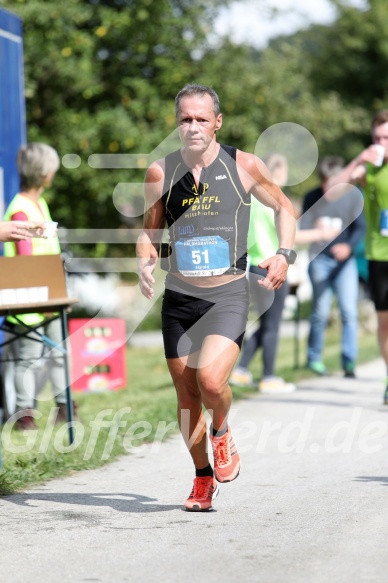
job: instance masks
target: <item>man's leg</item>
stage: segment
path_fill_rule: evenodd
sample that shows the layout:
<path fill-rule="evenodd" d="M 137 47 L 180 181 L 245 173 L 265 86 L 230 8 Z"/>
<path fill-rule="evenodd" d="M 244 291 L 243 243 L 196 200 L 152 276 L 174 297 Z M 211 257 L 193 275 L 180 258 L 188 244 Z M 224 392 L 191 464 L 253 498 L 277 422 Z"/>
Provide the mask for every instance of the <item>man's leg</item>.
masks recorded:
<path fill-rule="evenodd" d="M 247 369 L 257 350 L 263 346 L 263 319 L 273 305 L 276 295 L 275 291 L 262 288 L 258 285 L 258 280 L 265 278 L 267 271 L 257 267 L 251 266 L 249 273 L 249 283 L 250 297 L 252 302 L 255 306 L 258 326 L 251 336 L 243 344 L 241 356 L 238 363 L 239 367 Z"/>
<path fill-rule="evenodd" d="M 228 416 L 232 400 L 232 393 L 228 381 L 230 373 L 238 357 L 239 347 L 234 341 L 219 335 L 211 335 L 206 337 L 200 352 L 197 373 L 197 380 L 203 402 L 212 417 L 212 425 L 209 437 L 212 444 L 214 460 L 214 472 L 216 479 L 220 482 L 228 482 L 234 480 L 239 474 L 241 464 L 228 422 Z"/>
<path fill-rule="evenodd" d="M 384 404 L 388 405 L 388 310 L 386 311 L 377 311 L 378 327 L 378 340 L 381 354 L 385 362 L 387 372 L 386 385 L 384 397 Z"/>
<path fill-rule="evenodd" d="M 202 398 L 197 381 L 197 372 L 196 368 L 188 365 L 188 361 L 198 357 L 198 352 L 193 355 L 179 358 L 167 358 L 168 367 L 176 388 L 178 405 L 178 421 L 182 435 L 193 461 L 195 468 L 195 478 L 191 492 L 185 503 L 186 511 L 212 511 L 212 503 L 218 494 L 218 487 L 213 473 L 213 469 L 209 462 L 207 443 L 207 434 L 206 421 L 202 405 Z"/>
<path fill-rule="evenodd" d="M 381 356 L 384 358 L 387 370 L 386 384 L 383 403 L 388 405 L 388 261 L 377 261 L 369 260 L 369 279 L 368 283 L 372 299 L 374 303 L 377 315 L 378 327 L 377 333 Z"/>
<path fill-rule="evenodd" d="M 381 354 L 384 359 L 388 371 L 388 310 L 386 311 L 377 311 L 378 325 L 378 338 Z"/>
<path fill-rule="evenodd" d="M 350 258 L 343 264 L 334 280 L 334 290 L 337 298 L 341 316 L 342 328 L 341 353 L 342 366 L 346 376 L 354 376 L 354 369 L 358 348 L 358 307 L 357 303 L 358 299 L 358 291 L 359 287 L 357 266 L 354 258 Z"/>
<path fill-rule="evenodd" d="M 206 422 L 202 406 L 202 397 L 198 385 L 196 377 L 197 373 L 196 369 L 188 366 L 187 362 L 190 356 L 178 358 L 168 358 L 167 363 L 177 394 L 177 409 L 178 421 L 182 436 L 188 448 L 196 469 L 204 468 L 209 464 L 209 460 L 207 450 L 207 441 Z"/>
<path fill-rule="evenodd" d="M 286 281 L 281 288 L 274 293 L 275 296 L 274 301 L 270 308 L 262 316 L 262 333 L 263 355 L 263 377 L 267 377 L 275 375 L 275 364 L 279 338 L 279 331 L 285 300 L 288 293 L 288 285 Z"/>
<path fill-rule="evenodd" d="M 178 407 L 178 422 L 184 439 L 196 468 L 204 468 L 209 462 L 207 451 L 207 430 L 202 404 L 205 406 L 212 418 L 212 425 L 220 434 L 227 429 L 227 419 L 232 400 L 232 392 L 227 380 L 239 354 L 239 347 L 235 342 L 225 337 L 217 335 L 212 335 L 205 338 L 200 352 L 184 357 L 167 359 L 167 364 L 177 393 Z"/>
<path fill-rule="evenodd" d="M 313 301 L 312 312 L 310 320 L 310 330 L 308 340 L 308 366 L 318 374 L 325 374 L 326 370 L 321 361 L 324 342 L 324 334 L 328 319 L 330 310 L 332 295 L 330 276 L 334 264 L 334 260 L 321 254 L 310 263 L 308 272 L 312 284 L 313 292 Z"/>
<path fill-rule="evenodd" d="M 227 429 L 227 419 L 232 400 L 232 392 L 228 382 L 229 377 L 232 369 L 237 360 L 239 353 L 239 346 L 233 341 L 223 336 L 217 335 L 210 335 L 205 338 L 198 360 L 197 379 L 199 389 L 202 397 L 202 401 L 212 417 L 213 428 L 221 432 Z"/>

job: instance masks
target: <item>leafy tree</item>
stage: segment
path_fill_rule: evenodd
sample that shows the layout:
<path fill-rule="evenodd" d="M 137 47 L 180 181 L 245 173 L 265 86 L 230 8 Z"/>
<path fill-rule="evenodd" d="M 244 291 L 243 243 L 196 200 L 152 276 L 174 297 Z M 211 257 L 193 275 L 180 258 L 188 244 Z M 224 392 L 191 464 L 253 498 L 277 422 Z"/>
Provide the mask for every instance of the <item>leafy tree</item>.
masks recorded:
<path fill-rule="evenodd" d="M 372 115 L 380 109 L 387 107 L 388 87 L 386 72 L 388 65 L 388 4 L 383 0 L 368 0 L 365 11 L 350 6 L 342 0 L 333 0 L 338 12 L 338 17 L 331 27 L 315 27 L 309 32 L 308 45 L 310 50 L 309 65 L 309 75 L 311 91 L 319 95 L 337 95 L 343 107 L 348 113 L 339 125 L 342 135 L 338 140 L 338 152 L 345 153 L 346 158 L 352 158 L 365 146 L 370 143 L 370 120 Z"/>
<path fill-rule="evenodd" d="M 62 167 L 56 178 L 51 202 L 52 214 L 63 225 L 69 228 L 114 228 L 125 222 L 126 217 L 119 213 L 113 203 L 112 196 L 117 183 L 141 180 L 144 171 L 121 169 L 94 169 L 88 163 L 89 157 L 96 153 L 120 154 L 152 152 L 175 128 L 173 99 L 178 89 L 185 83 L 193 80 L 197 62 L 193 51 L 205 50 L 207 34 L 205 23 L 211 22 L 219 6 L 225 4 L 219 0 L 158 0 L 157 7 L 152 0 L 69 0 L 60 4 L 39 0 L 2 1 L 2 6 L 22 16 L 24 26 L 25 76 L 29 140 L 45 141 L 56 147 L 61 157 L 73 153 L 74 168 Z M 94 252 L 102 254 L 106 251 L 102 246 Z M 144 161 L 140 160 L 139 167 L 144 167 Z M 77 155 L 81 164 L 77 166 Z"/>
<path fill-rule="evenodd" d="M 173 100 L 177 91 L 187 82 L 201 82 L 215 87 L 219 94 L 225 116 L 219 140 L 253 152 L 259 135 L 271 125 L 286 121 L 300 124 L 310 131 L 316 139 L 320 154 L 340 154 L 349 159 L 368 141 L 370 114 L 386 102 L 387 35 L 388 11 L 384 0 L 369 0 L 366 12 L 350 7 L 344 0 L 332 0 L 338 11 L 338 19 L 330 26 L 315 25 L 293 35 L 277 38 L 263 51 L 222 39 L 217 46 L 210 46 L 207 39 L 217 10 L 226 3 L 219 0 L 159 0 L 156 8 L 153 0 L 69 0 L 61 6 L 42 0 L 3 0 L 2 5 L 19 14 L 24 21 L 26 86 L 29 140 L 47 141 L 57 148 L 61 156 L 74 153 L 82 163 L 74 168 L 62 167 L 56 179 L 51 204 L 54 216 L 66 227 L 109 228 L 133 222 L 118 212 L 113 195 L 118 183 L 142 182 L 146 160 L 138 157 L 139 169 L 127 168 L 95 169 L 88 164 L 91 155 L 98 153 L 125 154 L 148 154 L 160 145 L 175 129 Z M 99 245 L 94 250 L 95 255 L 121 254 L 120 247 Z M 291 191 L 299 196 L 316 180 L 312 177 Z M 124 188 L 121 200 L 128 204 Z"/>
<path fill-rule="evenodd" d="M 345 104 L 337 90 L 317 92 L 311 81 L 311 63 L 306 49 L 315 33 L 315 28 L 273 41 L 268 48 L 258 51 L 246 46 L 236 46 L 228 40 L 213 50 L 207 52 L 205 59 L 199 63 L 202 81 L 207 84 L 211 84 L 212 80 L 221 78 L 224 71 L 228 71 L 218 89 L 224 114 L 224 121 L 219 138 L 223 142 L 236 145 L 242 149 L 253 152 L 260 136 L 268 127 L 281 122 L 290 122 L 301 125 L 313 135 L 317 143 L 320 155 L 331 154 L 340 151 L 342 155 L 347 155 L 347 149 L 350 142 L 349 133 L 356 134 L 368 126 L 368 113 L 360 106 Z M 309 177 L 307 172 L 305 181 L 289 190 L 289 194 L 300 196 L 316 182 L 316 176 Z"/>
<path fill-rule="evenodd" d="M 336 21 L 333 25 L 322 30 L 319 46 L 312 56 L 312 62 L 313 68 L 311 77 L 315 87 L 321 91 L 334 89 L 340 93 L 343 100 L 349 103 L 368 107 L 373 109 L 381 107 L 388 97 L 388 85 L 386 79 L 386 73 L 388 61 L 388 4 L 383 0 L 368 0 L 366 10 L 361 10 L 348 6 L 344 1 L 334 0 L 339 14 Z"/>

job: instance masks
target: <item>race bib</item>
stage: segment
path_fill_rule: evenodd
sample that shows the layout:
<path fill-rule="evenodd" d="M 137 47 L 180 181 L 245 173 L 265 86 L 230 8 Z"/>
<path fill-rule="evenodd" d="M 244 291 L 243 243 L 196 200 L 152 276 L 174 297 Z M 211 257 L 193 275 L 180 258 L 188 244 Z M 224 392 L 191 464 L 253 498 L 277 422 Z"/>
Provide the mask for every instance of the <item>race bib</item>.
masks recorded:
<path fill-rule="evenodd" d="M 388 237 L 388 210 L 386 209 L 380 211 L 380 235 L 385 236 L 383 237 Z"/>
<path fill-rule="evenodd" d="M 219 236 L 204 236 L 202 237 L 195 237 L 187 239 L 180 239 L 175 245 L 176 258 L 179 272 L 184 276 L 197 277 L 220 275 L 229 269 L 230 265 L 229 252 L 229 243 Z"/>

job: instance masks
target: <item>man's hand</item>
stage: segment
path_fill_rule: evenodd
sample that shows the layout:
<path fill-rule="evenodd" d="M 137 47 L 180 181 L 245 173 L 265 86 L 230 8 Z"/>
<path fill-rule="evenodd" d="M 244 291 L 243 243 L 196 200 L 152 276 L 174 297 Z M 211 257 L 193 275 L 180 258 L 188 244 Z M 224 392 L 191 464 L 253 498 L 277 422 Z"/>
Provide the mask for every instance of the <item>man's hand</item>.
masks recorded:
<path fill-rule="evenodd" d="M 155 269 L 158 257 L 156 254 L 146 259 L 142 258 L 138 260 L 139 283 L 140 289 L 143 295 L 148 299 L 152 299 L 154 295 L 153 285 L 155 282 L 153 275 L 152 275 Z"/>
<path fill-rule="evenodd" d="M 374 165 L 378 165 L 381 154 L 379 153 L 378 149 L 374 143 L 370 146 L 362 151 L 358 157 L 358 162 L 364 164 L 368 162 Z"/>
<path fill-rule="evenodd" d="M 352 183 L 359 183 L 359 182 L 364 180 L 365 179 L 366 171 L 364 164 L 360 164 L 355 167 L 350 176 L 350 179 Z"/>
<path fill-rule="evenodd" d="M 333 256 L 337 261 L 342 262 L 346 260 L 351 256 L 352 250 L 349 244 L 345 243 L 337 243 L 330 248 L 330 251 Z"/>
<path fill-rule="evenodd" d="M 320 233 L 321 241 L 333 241 L 341 232 L 341 228 L 338 227 L 320 226 L 319 225 L 318 229 Z"/>
<path fill-rule="evenodd" d="M 258 267 L 265 269 L 267 269 L 267 274 L 265 278 L 258 280 L 258 285 L 269 290 L 276 290 L 280 288 L 283 284 L 287 277 L 288 265 L 287 260 L 284 256 L 279 254 L 280 255 L 275 255 L 267 259 L 259 264 Z"/>

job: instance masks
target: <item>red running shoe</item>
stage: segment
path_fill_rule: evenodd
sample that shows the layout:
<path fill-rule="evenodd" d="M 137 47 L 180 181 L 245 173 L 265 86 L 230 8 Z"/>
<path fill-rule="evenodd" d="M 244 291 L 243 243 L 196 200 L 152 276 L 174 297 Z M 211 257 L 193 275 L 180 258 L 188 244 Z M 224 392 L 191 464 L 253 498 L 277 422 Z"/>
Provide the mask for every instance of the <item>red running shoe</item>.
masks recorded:
<path fill-rule="evenodd" d="M 204 511 L 213 511 L 212 502 L 217 496 L 219 492 L 215 479 L 209 475 L 205 477 L 196 477 L 194 480 L 194 484 L 190 495 L 185 504 L 186 510 L 199 512 Z"/>
<path fill-rule="evenodd" d="M 212 444 L 214 459 L 214 470 L 215 478 L 220 482 L 229 482 L 238 477 L 240 471 L 241 465 L 240 457 L 237 451 L 236 446 L 229 427 L 226 433 L 220 437 L 215 437 L 210 433 L 210 440 Z"/>

